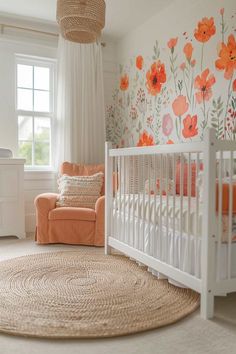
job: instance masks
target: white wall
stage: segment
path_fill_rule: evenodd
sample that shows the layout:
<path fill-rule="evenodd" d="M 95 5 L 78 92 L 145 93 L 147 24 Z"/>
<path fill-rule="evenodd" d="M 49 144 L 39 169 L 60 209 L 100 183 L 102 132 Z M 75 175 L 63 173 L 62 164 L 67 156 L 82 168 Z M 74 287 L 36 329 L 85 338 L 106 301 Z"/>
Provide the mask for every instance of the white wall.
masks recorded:
<path fill-rule="evenodd" d="M 21 31 L 14 31 L 7 29 L 4 35 L 0 35 L 0 146 L 9 148 L 13 151 L 15 158 L 17 155 L 17 121 L 15 113 L 15 54 L 22 54 L 56 59 L 57 53 L 57 41 L 56 37 L 48 38 L 50 37 L 29 34 Z M 26 224 L 26 232 L 34 232 L 35 226 L 35 213 L 33 201 L 38 194 L 48 192 L 53 192 L 56 188 L 56 173 L 50 172 L 28 172 L 25 172 L 25 202 Z M 116 76 L 115 53 L 115 47 L 112 42 L 107 41 L 106 46 L 103 50 L 104 64 L 103 62 L 104 72 L 105 103 L 108 104 L 111 99 L 111 94 L 113 90 Z"/>
<path fill-rule="evenodd" d="M 116 43 L 113 42 L 109 39 L 105 39 L 105 46 L 103 49 L 103 60 L 104 82 L 104 90 L 105 102 L 105 106 L 109 105 L 112 101 L 112 98 L 113 92 L 117 82 L 117 50 Z"/>

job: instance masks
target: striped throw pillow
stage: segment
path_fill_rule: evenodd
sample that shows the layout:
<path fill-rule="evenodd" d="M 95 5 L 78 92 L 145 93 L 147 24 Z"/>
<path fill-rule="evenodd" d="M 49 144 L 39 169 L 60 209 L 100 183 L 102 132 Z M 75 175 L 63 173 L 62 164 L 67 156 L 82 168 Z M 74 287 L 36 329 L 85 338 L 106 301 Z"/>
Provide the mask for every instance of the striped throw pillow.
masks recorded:
<path fill-rule="evenodd" d="M 97 200 L 100 196 L 103 183 L 104 175 L 102 172 L 93 175 L 87 176 L 74 176 L 62 175 L 58 180 L 58 186 L 60 194 L 56 206 L 59 207 L 77 207 L 90 208 L 95 209 L 95 204 Z"/>

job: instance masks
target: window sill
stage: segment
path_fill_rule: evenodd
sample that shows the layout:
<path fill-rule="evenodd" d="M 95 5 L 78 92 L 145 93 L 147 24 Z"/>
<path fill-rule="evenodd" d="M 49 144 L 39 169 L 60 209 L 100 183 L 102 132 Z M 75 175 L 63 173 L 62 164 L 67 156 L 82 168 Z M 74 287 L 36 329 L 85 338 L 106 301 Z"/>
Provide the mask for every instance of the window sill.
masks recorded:
<path fill-rule="evenodd" d="M 35 170 L 25 169 L 24 172 L 24 179 L 27 180 L 31 180 L 35 179 L 36 180 L 43 180 L 48 179 L 53 180 L 51 179 L 56 179 L 58 172 L 54 170 Z"/>
<path fill-rule="evenodd" d="M 43 173 L 56 173 L 57 171 L 52 168 L 45 169 L 29 168 L 25 167 L 24 170 L 25 172 L 34 173 L 38 172 Z"/>

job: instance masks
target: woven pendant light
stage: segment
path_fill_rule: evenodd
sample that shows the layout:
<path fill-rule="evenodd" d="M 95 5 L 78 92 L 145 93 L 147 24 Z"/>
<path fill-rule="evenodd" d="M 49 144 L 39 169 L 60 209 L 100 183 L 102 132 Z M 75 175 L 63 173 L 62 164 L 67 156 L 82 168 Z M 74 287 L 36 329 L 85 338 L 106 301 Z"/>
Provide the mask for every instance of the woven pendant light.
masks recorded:
<path fill-rule="evenodd" d="M 91 43 L 96 41 L 101 35 L 101 31 L 105 25 L 105 9 L 106 5 L 104 0 L 57 0 L 57 21 L 59 25 L 62 36 L 66 39 L 70 41 L 81 43 Z"/>

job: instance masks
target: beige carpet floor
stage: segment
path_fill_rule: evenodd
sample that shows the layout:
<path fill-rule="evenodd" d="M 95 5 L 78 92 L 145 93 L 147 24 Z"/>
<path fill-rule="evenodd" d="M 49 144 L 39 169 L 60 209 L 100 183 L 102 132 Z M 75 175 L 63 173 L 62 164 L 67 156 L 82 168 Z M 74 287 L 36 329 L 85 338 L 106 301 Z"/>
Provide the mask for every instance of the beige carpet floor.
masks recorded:
<path fill-rule="evenodd" d="M 31 339 L 0 334 L 0 354 L 79 354 L 160 354 L 203 354 L 207 353 L 222 354 L 230 354 L 235 352 L 236 344 L 236 293 L 216 299 L 216 305 L 215 318 L 210 321 L 205 321 L 200 318 L 198 310 L 187 318 L 171 326 L 140 334 L 110 339 L 88 340 L 53 340 Z M 75 249 L 77 246 L 54 245 L 46 246 L 37 246 L 32 239 L 20 240 L 8 237 L 6 238 L 0 238 L 0 260 L 4 260 L 23 255 L 61 250 Z M 101 248 L 100 252 L 104 252 Z"/>

